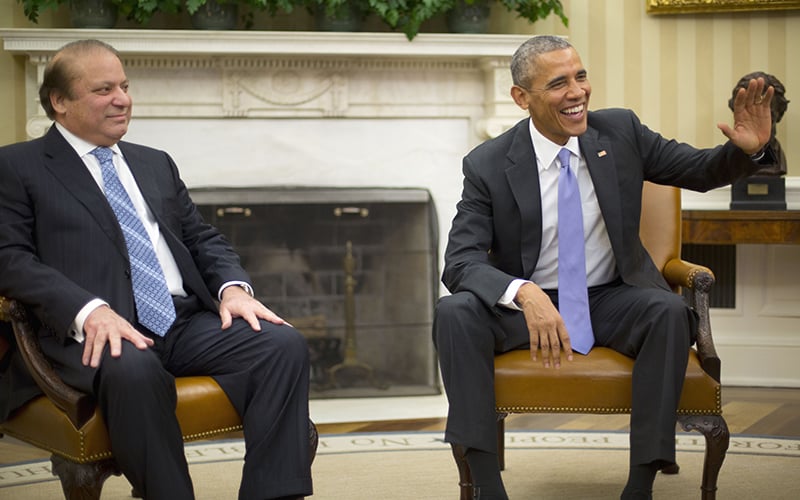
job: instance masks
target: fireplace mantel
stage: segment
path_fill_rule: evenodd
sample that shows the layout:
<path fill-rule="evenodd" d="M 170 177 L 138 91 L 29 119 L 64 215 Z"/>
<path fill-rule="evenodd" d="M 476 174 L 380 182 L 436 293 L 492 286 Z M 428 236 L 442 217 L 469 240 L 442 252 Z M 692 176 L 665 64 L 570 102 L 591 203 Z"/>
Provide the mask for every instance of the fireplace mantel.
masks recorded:
<path fill-rule="evenodd" d="M 410 43 L 402 33 L 267 31 L 124 30 L 120 29 L 103 30 L 71 29 L 0 29 L 6 51 L 36 55 L 49 55 L 69 41 L 81 38 L 101 39 L 111 44 L 123 54 L 178 55 L 269 55 L 335 56 L 423 57 L 469 59 L 488 57 L 508 58 L 528 35 L 447 34 L 421 33 Z"/>
<path fill-rule="evenodd" d="M 255 118 L 310 118 L 323 117 L 352 118 L 467 118 L 471 124 L 470 144 L 498 134 L 523 116 L 508 95 L 511 83 L 508 67 L 511 53 L 528 37 L 519 35 L 420 34 L 412 43 L 399 33 L 277 32 L 251 31 L 123 30 L 13 29 L 0 31 L 6 51 L 27 57 L 27 132 L 30 137 L 40 136 L 50 123 L 39 108 L 37 91 L 46 63 L 58 48 L 77 38 L 96 38 L 108 42 L 120 52 L 132 83 L 136 117 Z"/>

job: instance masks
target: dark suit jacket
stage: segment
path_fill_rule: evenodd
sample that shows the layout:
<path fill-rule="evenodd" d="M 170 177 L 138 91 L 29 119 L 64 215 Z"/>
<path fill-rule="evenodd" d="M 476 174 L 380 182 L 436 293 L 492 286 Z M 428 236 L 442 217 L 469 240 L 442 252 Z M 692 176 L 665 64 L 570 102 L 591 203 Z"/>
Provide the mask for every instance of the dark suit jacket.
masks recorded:
<path fill-rule="evenodd" d="M 536 266 L 540 251 L 542 211 L 538 171 L 529 130 L 529 119 L 525 119 L 503 134 L 478 146 L 465 157 L 463 162 L 464 188 L 450 232 L 442 281 L 451 292 L 466 290 L 474 293 L 491 309 L 514 278 L 529 279 Z M 720 187 L 761 168 L 738 148 L 729 143 L 712 149 L 699 149 L 667 139 L 645 127 L 632 111 L 617 109 L 589 112 L 587 131 L 578 139 L 592 179 L 621 277 L 626 283 L 637 286 L 668 288 L 639 239 L 642 185 L 644 180 L 700 191 Z"/>
<path fill-rule="evenodd" d="M 29 306 L 42 325 L 65 343 L 71 324 L 79 310 L 93 298 L 101 298 L 131 323 L 135 323 L 135 309 L 127 250 L 120 227 L 104 195 L 81 160 L 54 126 L 43 138 L 0 148 L 0 294 L 17 299 Z M 250 281 L 235 253 L 226 240 L 216 229 L 204 223 L 191 200 L 172 160 L 165 152 L 121 141 L 120 148 L 150 209 L 158 222 L 160 230 L 173 254 L 182 275 L 186 291 L 196 295 L 209 310 L 217 310 L 216 293 L 224 282 L 232 280 Z"/>

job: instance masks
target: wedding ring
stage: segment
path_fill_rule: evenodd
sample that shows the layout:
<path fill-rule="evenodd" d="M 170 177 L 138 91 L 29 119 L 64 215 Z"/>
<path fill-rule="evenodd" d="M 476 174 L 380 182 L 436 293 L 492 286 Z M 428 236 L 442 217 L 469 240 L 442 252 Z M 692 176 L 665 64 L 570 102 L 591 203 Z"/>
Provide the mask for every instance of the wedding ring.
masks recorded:
<path fill-rule="evenodd" d="M 755 104 L 758 105 L 762 104 L 763 100 L 763 96 L 759 96 L 755 101 Z"/>

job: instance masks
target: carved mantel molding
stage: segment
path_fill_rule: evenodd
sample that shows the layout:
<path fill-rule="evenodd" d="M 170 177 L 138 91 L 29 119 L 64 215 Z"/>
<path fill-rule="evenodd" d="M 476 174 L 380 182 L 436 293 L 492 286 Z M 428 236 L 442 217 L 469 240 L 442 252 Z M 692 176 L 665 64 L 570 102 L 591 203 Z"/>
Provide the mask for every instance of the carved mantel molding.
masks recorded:
<path fill-rule="evenodd" d="M 180 30 L 118 30 L 10 29 L 0 31 L 6 51 L 27 57 L 27 130 L 30 137 L 40 136 L 50 124 L 38 104 L 37 90 L 46 64 L 56 49 L 77 38 L 98 38 L 111 44 L 120 52 L 131 80 L 137 117 L 234 118 L 406 118 L 411 117 L 468 118 L 472 123 L 473 143 L 498 134 L 524 116 L 508 96 L 511 80 L 508 68 L 511 55 L 527 35 L 485 35 L 421 34 L 411 43 L 400 33 L 275 32 L 249 31 L 212 32 Z"/>

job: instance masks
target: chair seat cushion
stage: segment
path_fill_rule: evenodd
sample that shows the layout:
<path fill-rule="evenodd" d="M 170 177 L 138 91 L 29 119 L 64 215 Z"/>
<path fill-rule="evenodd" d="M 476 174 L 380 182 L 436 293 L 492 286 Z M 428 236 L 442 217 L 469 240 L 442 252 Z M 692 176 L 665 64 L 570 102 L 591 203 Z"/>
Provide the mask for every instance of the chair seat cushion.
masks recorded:
<path fill-rule="evenodd" d="M 19 409 L 0 425 L 2 432 L 78 463 L 92 462 L 112 456 L 107 430 L 98 410 L 80 429 L 76 429 L 69 419 L 46 396 L 39 396 Z M 176 382 L 178 401 L 176 412 L 185 441 L 207 438 L 219 434 L 242 429 L 240 417 L 225 394 L 212 377 L 177 377 Z"/>
<path fill-rule="evenodd" d="M 562 361 L 560 369 L 544 368 L 542 361 L 532 362 L 528 349 L 511 351 L 495 357 L 495 386 L 497 411 L 508 413 L 630 413 L 631 401 L 631 377 L 634 360 L 609 348 L 596 347 L 586 356 L 575 354 L 572 362 Z M 702 370 L 697 353 L 692 349 L 690 353 L 685 382 L 679 406 L 678 414 L 717 415 L 721 413 L 720 384 Z"/>

